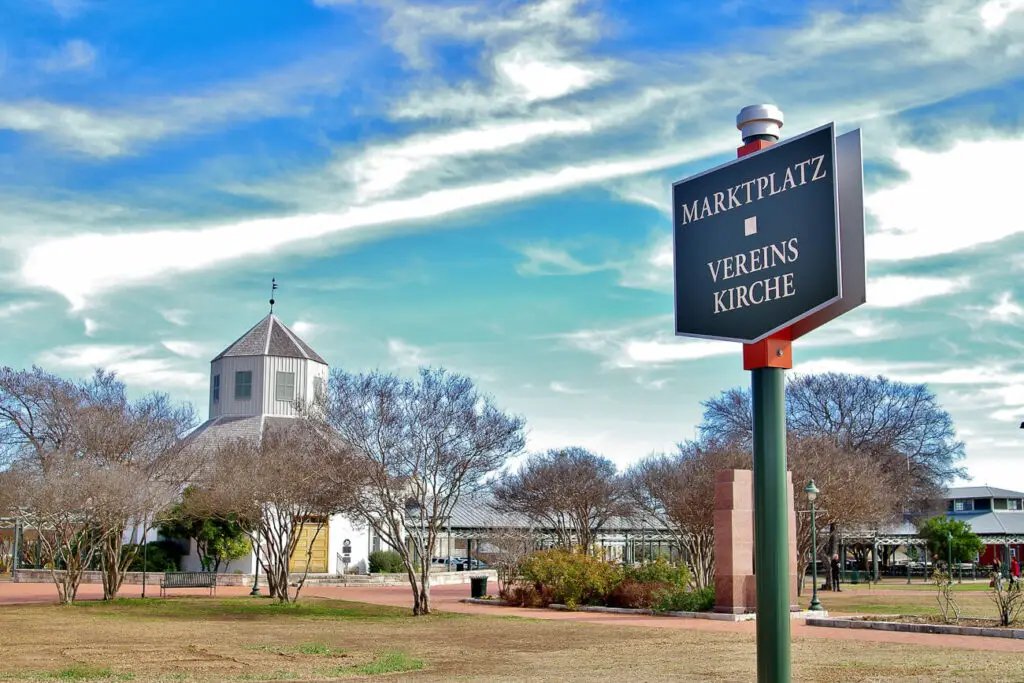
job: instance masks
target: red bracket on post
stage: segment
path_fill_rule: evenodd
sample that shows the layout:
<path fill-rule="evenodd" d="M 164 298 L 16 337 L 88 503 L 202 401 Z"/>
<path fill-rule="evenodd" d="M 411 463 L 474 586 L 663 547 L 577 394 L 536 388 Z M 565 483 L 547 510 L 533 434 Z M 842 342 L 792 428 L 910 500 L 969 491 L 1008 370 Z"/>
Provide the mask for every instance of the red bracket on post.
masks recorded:
<path fill-rule="evenodd" d="M 743 358 L 744 370 L 751 370 L 769 367 L 773 368 L 792 369 L 793 365 L 791 330 L 786 328 L 757 343 L 743 345 Z M 755 139 L 737 149 L 737 157 L 740 158 L 771 146 L 776 141 L 761 139 Z"/>

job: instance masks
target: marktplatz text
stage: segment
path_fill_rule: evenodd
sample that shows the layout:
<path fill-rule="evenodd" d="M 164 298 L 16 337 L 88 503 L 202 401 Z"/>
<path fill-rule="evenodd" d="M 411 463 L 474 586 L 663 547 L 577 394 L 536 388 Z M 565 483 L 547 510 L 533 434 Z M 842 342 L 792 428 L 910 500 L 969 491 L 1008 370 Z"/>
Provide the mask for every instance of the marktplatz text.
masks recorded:
<path fill-rule="evenodd" d="M 807 159 L 787 168 L 784 173 L 773 172 L 738 184 L 723 191 L 714 193 L 681 205 L 680 225 L 684 225 L 737 208 L 786 191 L 792 188 L 828 178 L 828 171 L 824 164 L 824 154 Z M 781 174 L 781 182 L 776 178 Z"/>
<path fill-rule="evenodd" d="M 784 241 L 767 245 L 707 263 L 713 282 L 730 279 L 776 268 L 793 263 L 799 258 L 798 241 L 796 237 Z M 795 295 L 796 291 L 793 271 L 766 277 L 752 283 L 726 288 L 713 293 L 715 314 L 758 305 L 771 301 Z"/>

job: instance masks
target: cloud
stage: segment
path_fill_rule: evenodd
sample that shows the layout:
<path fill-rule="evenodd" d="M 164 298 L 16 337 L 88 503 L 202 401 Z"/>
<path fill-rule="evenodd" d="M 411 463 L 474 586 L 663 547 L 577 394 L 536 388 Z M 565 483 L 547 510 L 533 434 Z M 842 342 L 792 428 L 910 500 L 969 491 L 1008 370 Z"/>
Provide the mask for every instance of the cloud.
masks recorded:
<path fill-rule="evenodd" d="M 85 71 L 91 69 L 96 59 L 96 51 L 88 41 L 76 39 L 68 41 L 58 50 L 41 62 L 41 68 L 45 71 L 52 72 Z"/>
<path fill-rule="evenodd" d="M 85 329 L 85 335 L 89 337 L 94 337 L 101 326 L 97 321 L 91 318 L 87 317 L 83 319 Z"/>
<path fill-rule="evenodd" d="M 430 365 L 431 361 L 427 356 L 424 349 L 396 338 L 388 339 L 387 346 L 388 353 L 392 360 L 392 364 L 396 367 L 406 369 Z"/>
<path fill-rule="evenodd" d="M 291 329 L 298 335 L 301 337 L 305 337 L 313 335 L 320 326 L 317 324 L 306 321 L 300 320 L 295 322 L 291 325 Z"/>
<path fill-rule="evenodd" d="M 199 358 L 209 354 L 210 348 L 208 345 L 195 342 L 179 340 L 167 340 L 160 342 L 166 349 L 179 356 L 190 358 Z"/>
<path fill-rule="evenodd" d="M 869 259 L 877 261 L 897 261 L 923 258 L 967 250 L 1024 232 L 1017 203 L 1018 184 L 1015 174 L 1006 172 L 1006 160 L 1024 156 L 1024 137 L 992 137 L 984 140 L 963 140 L 944 151 L 903 148 L 896 152 L 894 161 L 907 175 L 907 179 L 866 197 L 866 209 L 878 219 L 878 229 L 866 236 L 866 248 Z"/>
<path fill-rule="evenodd" d="M 964 291 L 970 284 L 970 277 L 953 278 L 894 276 L 887 276 L 867 278 L 867 299 L 866 306 L 881 308 L 900 308 L 920 303 L 925 300 Z"/>
<path fill-rule="evenodd" d="M 986 29 L 991 31 L 1002 27 L 1010 15 L 1015 12 L 1024 12 L 1024 0 L 991 0 L 983 5 L 979 12 L 983 25 Z"/>
<path fill-rule="evenodd" d="M 1012 322 L 1024 316 L 1024 308 L 1014 300 L 1012 292 L 1003 292 L 999 297 L 998 303 L 988 310 L 988 314 L 990 318 L 996 321 L 1006 323 Z"/>
<path fill-rule="evenodd" d="M 38 357 L 39 363 L 45 367 L 87 375 L 91 374 L 98 367 L 114 372 L 129 385 L 151 388 L 195 390 L 203 387 L 209 379 L 204 374 L 186 370 L 178 363 L 170 359 L 153 356 L 154 348 L 143 346 L 121 345 L 69 345 L 42 352 Z"/>
<path fill-rule="evenodd" d="M 13 302 L 0 306 L 0 320 L 5 320 L 13 317 L 23 312 L 37 308 L 41 305 L 38 301 L 23 301 L 21 302 Z"/>
<path fill-rule="evenodd" d="M 521 247 L 520 251 L 526 260 L 516 265 L 516 270 L 519 274 L 529 276 L 572 275 L 587 274 L 615 267 L 610 264 L 584 264 L 571 255 L 566 248 L 552 246 L 546 243 Z"/>
<path fill-rule="evenodd" d="M 589 393 L 583 390 L 576 389 L 563 382 L 556 381 L 552 381 L 549 385 L 550 390 L 557 393 L 568 394 L 584 394 Z"/>
<path fill-rule="evenodd" d="M 884 116 L 1023 74 L 1021 63 L 1004 55 L 1006 35 L 981 32 L 979 16 L 910 1 L 887 13 L 818 15 L 808 25 L 767 30 L 756 39 L 716 47 L 714 51 L 658 55 L 621 53 L 614 65 L 618 80 L 582 83 L 554 74 L 541 90 L 524 90 L 525 58 L 533 41 L 567 50 L 585 63 L 584 48 L 600 52 L 601 16 L 570 1 L 523 4 L 496 14 L 495 5 L 433 7 L 395 2 L 385 29 L 390 40 L 415 68 L 429 74 L 434 43 L 483 44 L 483 61 L 497 66 L 482 75 L 489 87 L 459 82 L 446 92 L 433 76 L 413 77 L 408 97 L 441 103 L 451 93 L 483 95 L 488 104 L 482 109 L 461 101 L 426 133 L 421 129 L 385 142 L 373 141 L 341 150 L 326 170 L 306 171 L 301 178 L 275 180 L 279 196 L 295 193 L 330 210 L 240 221 L 176 231 L 143 224 L 110 233 L 100 231 L 24 246 L 22 276 L 30 285 L 57 291 L 77 309 L 101 293 L 188 272 L 310 246 L 313 240 L 333 236 L 332 245 L 385 237 L 397 226 L 427 227 L 427 220 L 460 211 L 543 195 L 585 185 L 640 176 L 718 154 L 736 141 L 731 124 L 738 101 L 770 90 L 777 99 L 830 103 L 786 113 L 790 126 L 798 130 L 828 119 L 851 121 Z M 135 141 L 167 136 L 178 123 L 191 129 L 244 116 L 266 116 L 295 110 L 301 94 L 334 81 L 299 74 L 302 87 L 259 89 L 251 82 L 233 94 L 230 87 L 184 102 L 158 102 L 160 115 L 149 115 L 152 105 L 98 118 L 92 111 L 50 111 L 41 125 L 33 116 L 0 108 L 0 121 L 14 116 L 21 128 L 39 127 L 72 143 L 92 144 L 104 154 L 120 153 Z M 883 197 L 874 207 L 885 226 L 899 218 Z M 950 191 L 923 198 L 934 207 L 933 197 L 969 197 Z M 507 131 L 520 133 L 509 145 L 499 138 Z M 906 157 L 913 178 L 917 170 L 915 158 Z M 509 106 L 495 92 L 513 93 Z M 388 181 L 392 171 L 404 184 Z"/>
<path fill-rule="evenodd" d="M 188 310 L 181 309 L 160 310 L 161 316 L 170 323 L 177 326 L 183 326 L 187 324 L 187 320 L 190 313 Z"/>
<path fill-rule="evenodd" d="M 0 128 L 20 133 L 38 135 L 63 148 L 103 159 L 136 153 L 138 147 L 175 135 L 204 130 L 234 122 L 299 114 L 308 111 L 308 97 L 320 94 L 337 94 L 340 88 L 339 65 L 349 64 L 355 58 L 332 52 L 316 59 L 302 62 L 246 80 L 217 84 L 197 93 L 145 98 L 132 97 L 129 104 L 102 109 L 95 109 L 80 105 L 54 103 L 37 98 L 0 103 Z"/>

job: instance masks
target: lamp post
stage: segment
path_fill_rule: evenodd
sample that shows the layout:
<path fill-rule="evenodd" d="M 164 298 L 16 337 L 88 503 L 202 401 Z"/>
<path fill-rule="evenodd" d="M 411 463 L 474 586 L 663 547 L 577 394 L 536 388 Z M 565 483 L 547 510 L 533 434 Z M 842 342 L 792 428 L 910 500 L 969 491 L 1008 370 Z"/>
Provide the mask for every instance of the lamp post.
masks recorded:
<path fill-rule="evenodd" d="M 260 596 L 261 594 L 258 584 L 259 558 L 259 538 L 258 531 L 256 536 L 257 542 L 255 547 L 254 562 L 254 580 L 252 588 L 249 595 L 252 596 Z"/>
<path fill-rule="evenodd" d="M 948 583 L 951 584 L 952 582 L 952 575 L 953 571 L 952 566 L 952 545 L 953 537 L 952 533 L 948 531 L 947 534 L 947 564 L 949 576 L 948 577 Z"/>
<path fill-rule="evenodd" d="M 811 521 L 812 563 L 812 575 L 813 579 L 812 590 L 812 599 L 809 608 L 812 611 L 822 611 L 823 608 L 818 599 L 817 592 L 817 585 L 818 581 L 817 566 L 816 523 L 816 515 L 815 502 L 819 492 L 812 479 L 804 490 L 810 503 Z"/>

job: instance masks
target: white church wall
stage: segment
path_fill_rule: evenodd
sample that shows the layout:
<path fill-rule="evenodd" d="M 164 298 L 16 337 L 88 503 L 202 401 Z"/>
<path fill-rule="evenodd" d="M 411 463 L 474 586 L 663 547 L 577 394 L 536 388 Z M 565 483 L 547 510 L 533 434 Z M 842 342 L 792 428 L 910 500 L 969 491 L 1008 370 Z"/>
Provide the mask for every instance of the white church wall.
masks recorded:
<path fill-rule="evenodd" d="M 264 356 L 228 356 L 211 364 L 210 389 L 210 417 L 234 415 L 260 415 L 263 401 L 264 373 Z M 248 371 L 252 372 L 252 381 L 250 399 L 235 400 L 235 372 Z M 220 375 L 219 394 L 219 401 L 214 403 L 212 399 L 213 375 Z"/>
<path fill-rule="evenodd" d="M 229 562 L 226 566 L 222 563 L 219 569 L 219 573 L 239 573 L 248 574 L 252 573 L 254 564 L 255 553 L 251 551 L 246 556 Z M 198 551 L 197 552 L 196 543 L 194 539 L 189 539 L 189 553 L 182 557 L 181 564 L 182 571 L 202 571 L 203 569 Z"/>
<path fill-rule="evenodd" d="M 339 557 L 344 554 L 344 543 L 347 539 L 350 543 L 350 551 L 349 571 L 355 571 L 361 574 L 367 573 L 368 569 L 369 539 L 369 530 L 368 526 L 355 523 L 347 517 L 342 515 L 334 515 L 328 522 L 328 572 L 334 574 L 340 574 L 343 569 L 343 565 Z"/>
<path fill-rule="evenodd" d="M 301 358 L 269 356 L 263 359 L 263 368 L 265 380 L 265 387 L 262 400 L 262 412 L 267 415 L 280 416 L 297 416 L 294 402 L 298 399 L 304 400 L 309 395 L 305 389 L 311 381 L 308 376 L 311 362 Z M 293 393 L 289 400 L 277 400 L 277 372 L 294 373 Z"/>

